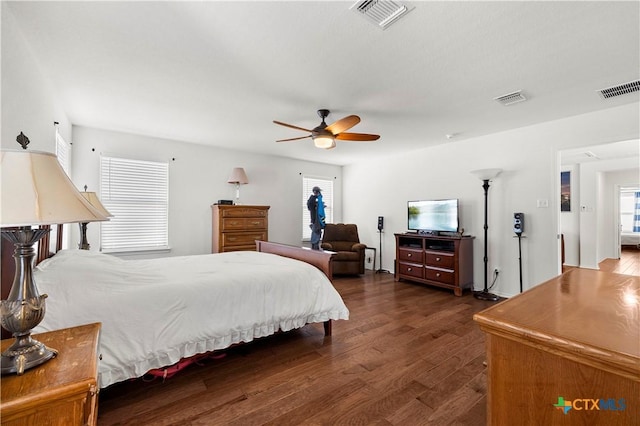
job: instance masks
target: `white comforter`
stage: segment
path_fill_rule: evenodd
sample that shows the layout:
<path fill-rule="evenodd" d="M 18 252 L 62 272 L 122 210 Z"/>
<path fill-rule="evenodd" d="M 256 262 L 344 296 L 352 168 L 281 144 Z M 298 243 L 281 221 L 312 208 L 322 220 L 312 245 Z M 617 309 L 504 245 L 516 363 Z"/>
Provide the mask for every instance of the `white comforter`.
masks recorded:
<path fill-rule="evenodd" d="M 325 275 L 315 267 L 302 262 L 271 254 L 252 252 L 237 252 L 143 260 L 125 260 L 104 254 L 82 250 L 64 250 L 37 266 L 34 275 L 40 294 L 48 294 L 45 318 L 33 332 L 42 332 L 94 322 L 101 322 L 99 386 L 103 388 L 120 381 L 141 376 L 151 369 L 173 364 L 182 358 L 270 335 L 279 330 L 287 331 L 314 322 L 348 319 L 349 312 L 342 299 Z"/>

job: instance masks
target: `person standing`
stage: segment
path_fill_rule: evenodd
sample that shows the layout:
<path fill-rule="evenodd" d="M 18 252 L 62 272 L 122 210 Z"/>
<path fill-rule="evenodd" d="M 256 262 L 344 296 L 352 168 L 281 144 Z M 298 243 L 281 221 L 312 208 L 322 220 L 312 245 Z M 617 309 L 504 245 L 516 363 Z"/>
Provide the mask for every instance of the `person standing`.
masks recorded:
<path fill-rule="evenodd" d="M 311 230 L 311 248 L 315 250 L 320 250 L 320 243 L 322 232 L 325 226 L 325 216 L 324 205 L 321 190 L 317 185 L 312 188 L 312 193 L 307 202 L 307 206 L 310 213 L 310 218 L 311 222 L 310 226 Z"/>

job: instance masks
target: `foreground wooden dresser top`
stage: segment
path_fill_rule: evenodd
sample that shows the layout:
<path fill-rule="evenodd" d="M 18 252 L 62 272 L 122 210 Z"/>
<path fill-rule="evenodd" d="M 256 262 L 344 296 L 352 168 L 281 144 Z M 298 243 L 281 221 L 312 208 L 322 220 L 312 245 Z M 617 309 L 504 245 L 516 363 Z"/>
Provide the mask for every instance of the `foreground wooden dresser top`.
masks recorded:
<path fill-rule="evenodd" d="M 532 424 L 635 424 L 640 419 L 640 277 L 577 268 L 473 316 L 487 336 L 488 390 L 488 424 L 510 424 L 514 421 Z M 565 415 L 554 406 L 559 396 L 567 400 L 610 398 L 626 400 L 626 408 L 617 410 L 584 410 L 581 404 Z"/>
<path fill-rule="evenodd" d="M 28 370 L 22 376 L 12 375 L 2 376 L 0 390 L 1 395 L 0 416 L 2 425 L 95 425 L 97 420 L 97 370 L 100 323 L 86 325 L 34 335 L 36 339 L 59 352 L 57 357 L 39 366 Z M 12 343 L 13 339 L 2 340 L 3 351 Z"/>

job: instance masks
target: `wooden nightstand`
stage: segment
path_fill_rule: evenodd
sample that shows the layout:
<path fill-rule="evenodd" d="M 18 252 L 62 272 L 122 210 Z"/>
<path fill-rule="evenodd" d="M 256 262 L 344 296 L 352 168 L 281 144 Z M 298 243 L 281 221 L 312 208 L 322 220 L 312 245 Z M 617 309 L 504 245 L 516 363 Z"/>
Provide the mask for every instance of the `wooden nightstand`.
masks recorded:
<path fill-rule="evenodd" d="M 28 370 L 22 376 L 12 375 L 2 376 L 0 390 L 0 417 L 2 425 L 97 425 L 98 388 L 97 383 L 98 344 L 101 324 L 95 323 L 81 326 L 34 335 L 36 339 L 59 352 L 57 357 L 39 366 Z M 13 339 L 2 340 L 1 347 L 3 351 L 12 343 Z"/>

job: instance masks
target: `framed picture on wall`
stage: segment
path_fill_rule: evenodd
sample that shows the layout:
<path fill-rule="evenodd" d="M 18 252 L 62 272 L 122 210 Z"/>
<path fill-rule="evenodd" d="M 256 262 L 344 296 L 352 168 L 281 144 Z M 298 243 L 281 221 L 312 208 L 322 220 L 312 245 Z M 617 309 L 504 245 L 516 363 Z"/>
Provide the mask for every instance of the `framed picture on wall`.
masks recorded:
<path fill-rule="evenodd" d="M 561 212 L 571 212 L 571 181 L 570 183 L 571 177 L 571 171 L 562 171 L 561 174 L 561 195 L 560 193 L 561 201 L 560 199 Z"/>

